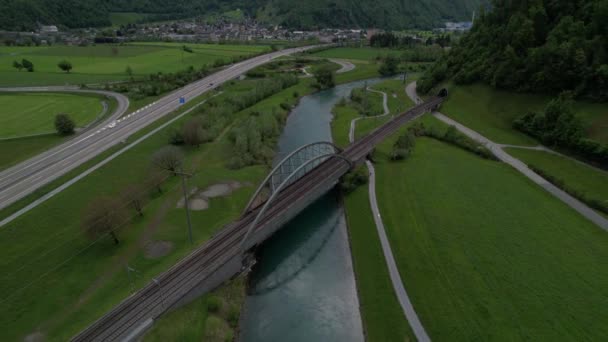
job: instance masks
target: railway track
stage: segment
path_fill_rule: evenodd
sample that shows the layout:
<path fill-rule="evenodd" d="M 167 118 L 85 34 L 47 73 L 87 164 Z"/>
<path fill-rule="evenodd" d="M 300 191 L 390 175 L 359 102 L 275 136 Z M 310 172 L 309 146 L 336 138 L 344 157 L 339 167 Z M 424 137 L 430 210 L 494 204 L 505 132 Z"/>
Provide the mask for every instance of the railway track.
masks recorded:
<path fill-rule="evenodd" d="M 74 337 L 71 341 L 111 341 L 124 339 L 130 331 L 150 318 L 155 319 L 169 309 L 226 262 L 241 254 L 240 243 L 242 238 L 260 210 L 260 206 L 245 214 L 237 221 L 228 225 L 206 243 L 137 292 L 126 299 L 105 315 Z M 281 192 L 275 202 L 264 215 L 254 229 L 254 233 L 260 231 L 271 221 L 286 211 L 299 200 L 305 198 L 308 193 L 324 185 L 323 180 L 339 180 L 351 167 L 341 159 L 330 157 Z M 444 100 L 438 96 L 401 114 L 348 147 L 341 154 L 355 162 L 363 160 L 379 142 L 396 131 L 405 123 L 415 119 L 430 110 L 436 107 Z"/>

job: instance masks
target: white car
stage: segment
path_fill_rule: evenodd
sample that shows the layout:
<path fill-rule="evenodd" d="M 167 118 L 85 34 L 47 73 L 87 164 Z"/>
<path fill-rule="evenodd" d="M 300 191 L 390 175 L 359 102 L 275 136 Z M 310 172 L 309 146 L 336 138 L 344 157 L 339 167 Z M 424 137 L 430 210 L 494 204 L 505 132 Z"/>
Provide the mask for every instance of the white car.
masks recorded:
<path fill-rule="evenodd" d="M 114 128 L 116 126 L 116 122 L 115 120 L 113 121 L 110 123 L 109 123 L 107 127 L 110 128 Z"/>

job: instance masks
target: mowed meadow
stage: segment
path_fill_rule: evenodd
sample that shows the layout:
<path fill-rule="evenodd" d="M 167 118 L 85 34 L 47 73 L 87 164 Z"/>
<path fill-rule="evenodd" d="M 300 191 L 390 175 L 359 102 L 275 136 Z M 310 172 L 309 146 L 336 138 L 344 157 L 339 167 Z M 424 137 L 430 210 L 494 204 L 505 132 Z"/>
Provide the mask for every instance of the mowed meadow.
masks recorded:
<path fill-rule="evenodd" d="M 255 55 L 261 53 L 270 51 L 270 47 L 261 45 L 180 44 L 175 43 L 140 43 L 125 45 L 99 45 L 82 47 L 78 46 L 11 47 L 0 47 L 0 87 L 17 86 L 37 86 L 70 84 L 75 85 L 126 80 L 130 78 L 126 71 L 128 66 L 132 71 L 133 77 L 138 78 L 157 72 L 176 72 L 190 67 L 199 68 L 205 66 L 211 66 L 218 61 L 229 62 L 236 58 Z M 13 62 L 26 59 L 34 63 L 34 72 L 19 71 L 13 67 Z M 67 60 L 72 64 L 73 68 L 70 73 L 63 72 L 57 65 L 61 60 Z M 187 45 L 192 52 L 184 51 L 183 45 Z"/>

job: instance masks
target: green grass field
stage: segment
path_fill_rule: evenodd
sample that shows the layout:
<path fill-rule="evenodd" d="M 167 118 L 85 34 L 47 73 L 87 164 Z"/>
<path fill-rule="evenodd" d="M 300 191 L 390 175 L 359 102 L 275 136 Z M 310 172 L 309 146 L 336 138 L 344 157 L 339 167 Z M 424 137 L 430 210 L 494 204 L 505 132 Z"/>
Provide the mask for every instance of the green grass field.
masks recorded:
<path fill-rule="evenodd" d="M 89 243 L 80 232 L 80 218 L 84 208 L 93 198 L 104 194 L 114 195 L 127 184 L 140 180 L 147 173 L 151 154 L 166 143 L 170 129 L 167 128 L 25 215 L 0 230 L 3 257 L 0 266 L 3 276 L 1 288 L 7 295 L 0 308 L 3 313 L 13 312 L 0 321 L 4 336 L 10 340 L 21 338 L 38 327 L 52 340 L 65 340 L 96 317 L 101 315 L 129 293 L 131 287 L 123 266 L 125 262 L 140 272 L 135 284 L 136 289 L 187 254 L 190 248 L 184 228 L 185 218 L 183 210 L 174 209 L 180 195 L 178 179 L 171 179 L 165 186 L 166 195 L 151 197 L 144 218 L 136 218 L 119 232 L 121 243 L 116 247 L 106 238 L 87 249 Z M 186 149 L 187 168 L 202 167 L 189 184 L 201 188 L 223 181 L 233 180 L 256 183 L 262 178 L 266 170 L 262 165 L 234 171 L 227 169 L 225 164 L 230 153 L 227 138 L 203 146 L 198 149 Z M 213 199 L 208 210 L 192 213 L 195 243 L 200 244 L 226 223 L 237 217 L 254 187 L 244 187 L 228 197 Z M 311 91 L 310 83 L 302 82 L 297 85 L 261 102 L 237 115 L 238 118 L 247 115 L 252 111 L 278 108 L 280 103 L 295 103 L 294 91 L 304 94 Z M 146 259 L 138 241 L 145 234 L 152 240 L 165 240 L 173 243 L 174 251 L 162 259 Z M 221 98 L 230 96 L 230 85 L 227 85 Z M 171 126 L 181 127 L 183 119 Z M 70 261 L 56 269 L 64 260 Z M 27 240 L 27 245 L 17 242 Z M 91 288 L 98 281 L 98 287 Z M 83 299 L 83 305 L 76 304 Z M 42 221 L 47 223 L 40 227 Z"/>
<path fill-rule="evenodd" d="M 363 185 L 345 197 L 344 204 L 346 211 L 354 271 L 355 270 L 360 308 L 367 340 L 371 342 L 394 341 L 416 341 L 396 297 L 390 278 L 370 208 L 367 185 Z"/>
<path fill-rule="evenodd" d="M 382 215 L 404 284 L 423 323 L 432 339 L 440 341 L 502 340 L 601 340 L 608 335 L 608 288 L 608 235 L 561 202 L 504 164 L 482 159 L 468 152 L 428 138 L 420 138 L 411 157 L 406 162 L 388 162 L 388 155 L 395 137 L 391 137 L 376 150 L 377 191 Z"/>
<path fill-rule="evenodd" d="M 236 328 L 230 320 L 239 314 L 246 297 L 246 285 L 245 278 L 239 277 L 221 286 L 211 293 L 202 296 L 187 305 L 169 313 L 157 320 L 151 330 L 146 333 L 143 338 L 144 342 L 186 341 L 232 341 L 235 335 Z"/>
<path fill-rule="evenodd" d="M 442 107 L 442 112 L 474 130 L 499 143 L 530 146 L 538 144 L 535 140 L 512 128 L 513 120 L 531 110 L 541 110 L 549 101 L 551 97 L 545 96 L 513 93 L 495 90 L 487 86 L 478 84 L 469 86 L 449 85 L 450 95 Z M 585 123 L 589 137 L 608 144 L 608 104 L 593 104 L 580 101 L 575 103 L 574 108 L 575 112 Z"/>
<path fill-rule="evenodd" d="M 373 60 L 379 56 L 384 56 L 389 55 L 399 56 L 402 52 L 398 50 L 387 49 L 366 47 L 361 48 L 340 47 L 334 48 L 317 52 L 312 55 L 327 58 L 335 58 L 353 60 L 364 60 L 369 61 Z"/>
<path fill-rule="evenodd" d="M 204 65 L 212 65 L 218 58 L 229 62 L 233 57 L 242 56 L 248 56 L 253 54 L 271 50 L 266 46 L 249 45 L 187 44 L 193 49 L 193 53 L 184 52 L 181 48 L 182 44 L 158 43 L 141 43 L 122 46 L 112 45 L 102 45 L 82 47 L 74 46 L 28 47 L 0 47 L 0 86 L 62 85 L 67 84 L 97 83 L 109 81 L 118 81 L 128 79 L 125 69 L 130 66 L 135 77 L 145 76 L 152 73 L 159 72 L 167 73 L 183 70 L 191 66 L 198 68 Z M 31 60 L 35 67 L 35 72 L 31 73 L 14 69 L 12 65 L 15 60 L 25 59 Z M 65 59 L 72 63 L 73 68 L 70 74 L 63 73 L 57 66 L 57 62 Z"/>
<path fill-rule="evenodd" d="M 397 300 L 388 272 L 370 208 L 367 185 L 358 188 L 344 198 L 354 268 L 356 276 L 361 313 L 367 340 L 371 342 L 380 341 L 414 341 L 415 338 Z M 348 142 L 348 134 L 351 120 L 360 115 L 351 105 L 341 106 L 337 105 L 334 109 L 334 117 L 332 121 L 332 135 L 334 143 L 340 146 L 346 146 Z M 393 112 L 409 108 L 413 103 L 407 99 L 402 82 L 390 79 L 370 86 L 375 89 L 387 92 L 389 109 Z M 366 134 L 374 128 L 387 120 L 385 119 L 367 119 L 358 121 L 355 132 L 356 138 Z M 382 96 L 376 93 L 369 93 L 377 96 L 381 102 Z"/>
<path fill-rule="evenodd" d="M 55 116 L 60 113 L 66 113 L 73 119 L 77 127 L 83 127 L 97 118 L 103 111 L 101 97 L 76 94 L 60 93 L 0 93 L 0 138 L 5 138 L 55 132 L 54 122 Z"/>
<path fill-rule="evenodd" d="M 546 152 L 513 148 L 508 148 L 507 152 L 527 164 L 542 170 L 553 177 L 564 181 L 567 186 L 583 194 L 588 197 L 597 199 L 608 203 L 608 172 L 595 169 L 576 161 Z"/>

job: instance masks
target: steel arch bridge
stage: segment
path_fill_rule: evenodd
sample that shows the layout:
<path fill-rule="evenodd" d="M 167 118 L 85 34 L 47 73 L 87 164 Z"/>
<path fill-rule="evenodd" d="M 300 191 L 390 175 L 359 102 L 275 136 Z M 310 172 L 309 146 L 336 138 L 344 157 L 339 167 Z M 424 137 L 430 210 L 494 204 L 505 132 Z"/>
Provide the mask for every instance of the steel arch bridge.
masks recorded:
<path fill-rule="evenodd" d="M 245 208 L 242 214 L 244 215 L 256 207 L 260 205 L 276 191 L 279 185 L 295 171 L 298 167 L 317 156 L 326 156 L 328 159 L 331 154 L 339 154 L 342 150 L 337 146 L 331 142 L 317 142 L 304 145 L 285 156 L 269 173 L 259 186 Z M 299 170 L 297 175 L 290 179 L 289 185 L 295 182 L 319 164 L 326 160 L 322 159 L 313 164 L 309 164 L 309 168 Z"/>
<path fill-rule="evenodd" d="M 263 207 L 257 214 L 254 220 L 249 226 L 246 233 L 241 242 L 241 247 L 244 247 L 248 237 L 251 233 L 258 222 L 275 198 L 281 191 L 301 178 L 325 161 L 332 158 L 337 158 L 343 160 L 349 167 L 353 167 L 353 162 L 341 154 L 342 150 L 337 146 L 330 142 L 316 142 L 310 144 L 304 145 L 289 154 L 280 161 L 270 172 L 257 189 L 244 210 L 243 215 L 247 214 L 253 209 L 259 206 L 263 203 Z"/>

